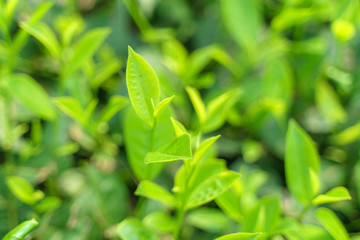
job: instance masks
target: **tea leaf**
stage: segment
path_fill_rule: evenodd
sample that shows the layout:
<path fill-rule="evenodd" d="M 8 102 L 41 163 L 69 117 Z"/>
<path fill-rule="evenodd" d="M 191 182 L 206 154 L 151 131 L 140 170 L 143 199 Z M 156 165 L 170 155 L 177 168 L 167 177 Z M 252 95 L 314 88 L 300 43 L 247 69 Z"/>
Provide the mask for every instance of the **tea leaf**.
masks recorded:
<path fill-rule="evenodd" d="M 29 76 L 24 74 L 14 74 L 7 77 L 6 82 L 6 86 L 8 91 L 24 105 L 33 111 L 37 116 L 50 120 L 54 119 L 56 115 L 53 105 L 51 104 L 49 96 L 39 83 Z"/>
<path fill-rule="evenodd" d="M 128 218 L 124 220 L 116 227 L 116 232 L 121 239 L 126 240 L 140 240 L 138 239 L 145 240 L 159 240 L 159 239 L 155 234 L 145 227 L 143 225 L 140 221 L 134 218 Z"/>
<path fill-rule="evenodd" d="M 170 103 L 174 97 L 173 95 L 172 97 L 166 98 L 161 101 L 155 108 L 154 106 L 155 111 L 154 112 L 154 116 L 155 118 L 159 117 L 162 113 L 167 107 Z"/>
<path fill-rule="evenodd" d="M 237 181 L 235 182 L 234 182 L 233 186 L 220 195 L 215 199 L 216 204 L 230 217 L 236 221 L 239 221 L 243 219 L 243 216 L 240 202 L 239 200 L 243 191 L 242 188 L 242 183 L 241 181 Z"/>
<path fill-rule="evenodd" d="M 128 104 L 128 99 L 122 96 L 112 96 L 107 104 L 102 111 L 99 117 L 99 122 L 108 122 L 117 112 Z"/>
<path fill-rule="evenodd" d="M 71 55 L 65 67 L 65 72 L 69 75 L 76 71 L 81 67 L 82 67 L 84 63 L 92 57 L 99 48 L 109 34 L 111 29 L 105 28 L 99 28 L 87 32 L 74 46 L 72 49 Z"/>
<path fill-rule="evenodd" d="M 2 240 L 22 240 L 34 229 L 35 229 L 38 224 L 38 222 L 34 219 L 30 219 L 32 220 L 25 221 L 20 224 L 13 229 L 2 238 Z"/>
<path fill-rule="evenodd" d="M 200 94 L 196 89 L 189 86 L 187 86 L 186 89 L 194 108 L 199 120 L 200 124 L 201 124 L 205 123 L 206 119 L 206 112 L 204 104 L 201 98 Z"/>
<path fill-rule="evenodd" d="M 28 204 L 33 204 L 44 197 L 44 193 L 42 191 L 38 190 L 34 191 L 34 190 L 30 183 L 25 179 L 21 177 L 17 176 L 10 176 L 6 178 L 6 183 L 9 188 L 14 195 L 21 201 Z"/>
<path fill-rule="evenodd" d="M 29 24 L 25 22 L 21 22 L 23 23 L 20 23 L 20 27 L 26 31 L 34 37 L 45 46 L 52 56 L 57 57 L 55 58 L 60 58 L 60 53 L 61 51 L 59 43 L 54 33 L 50 28 L 49 26 L 41 22 L 39 23 Z"/>
<path fill-rule="evenodd" d="M 290 120 L 289 125 L 287 132 L 286 139 L 285 171 L 287 185 L 292 194 L 295 196 L 298 201 L 304 205 L 310 202 L 316 194 L 313 189 L 310 170 L 313 170 L 315 174 L 318 172 L 319 164 L 319 157 L 316 149 L 310 137 L 306 133 L 294 120 Z"/>
<path fill-rule="evenodd" d="M 240 174 L 232 171 L 225 171 L 211 177 L 203 182 L 195 188 L 193 192 L 192 192 L 186 205 L 186 208 L 193 208 L 204 204 L 212 200 L 225 191 L 237 180 L 240 178 Z"/>
<path fill-rule="evenodd" d="M 153 230 L 162 233 L 170 233 L 174 230 L 175 226 L 175 222 L 173 218 L 169 215 L 163 212 L 159 212 L 161 211 L 157 212 L 154 212 L 146 216 L 143 220 L 144 225 Z"/>
<path fill-rule="evenodd" d="M 224 24 L 227 29 L 234 39 L 240 46 L 248 48 L 248 47 L 253 48 L 258 40 L 262 26 L 262 20 L 259 9 L 256 5 L 255 1 L 249 1 L 227 0 L 221 0 L 221 11 Z"/>
<path fill-rule="evenodd" d="M 200 161 L 200 160 L 205 154 L 208 150 L 215 142 L 216 140 L 220 138 L 220 135 L 212 137 L 206 139 L 202 142 L 201 143 L 196 149 L 194 154 L 194 158 L 193 159 L 194 165 L 196 165 L 196 163 Z"/>
<path fill-rule="evenodd" d="M 132 105 L 138 116 L 150 126 L 154 125 L 153 124 L 154 118 L 154 111 L 151 100 L 157 105 L 159 100 L 160 91 L 159 82 L 157 77 L 154 71 L 151 67 L 140 55 L 133 51 L 129 45 L 129 53 L 127 65 L 126 76 L 127 86 L 130 98 Z"/>
<path fill-rule="evenodd" d="M 145 159 L 145 163 L 166 162 L 180 160 L 188 160 L 192 158 L 191 150 L 190 135 L 188 134 L 184 134 L 162 147 L 155 152 L 151 152 L 146 155 Z"/>
<path fill-rule="evenodd" d="M 312 9 L 310 8 L 285 8 L 284 10 L 280 12 L 277 16 L 274 17 L 271 23 L 271 27 L 277 30 L 281 31 L 294 26 L 302 24 L 311 17 L 314 13 Z"/>
<path fill-rule="evenodd" d="M 144 180 L 139 183 L 139 184 L 135 192 L 135 195 L 141 196 L 156 200 L 164 203 L 170 206 L 175 206 L 175 199 L 173 195 L 162 187 L 148 180 Z"/>
<path fill-rule="evenodd" d="M 84 111 L 77 99 L 76 99 L 72 97 L 55 97 L 57 98 L 53 98 L 53 100 L 56 106 L 64 113 L 80 124 L 85 125 L 87 120 L 84 116 Z"/>
<path fill-rule="evenodd" d="M 217 240 L 258 240 L 262 233 L 233 233 L 235 234 L 231 234 L 225 235 L 221 237 L 214 239 Z"/>
<path fill-rule="evenodd" d="M 341 222 L 338 218 L 331 210 L 324 208 L 319 208 L 316 212 L 316 217 L 321 224 L 331 235 L 335 240 L 348 240 L 350 239 L 348 234 L 344 226 L 343 226 Z"/>
<path fill-rule="evenodd" d="M 326 193 L 318 196 L 312 201 L 313 205 L 318 205 L 326 203 L 341 201 L 346 200 L 351 200 L 351 197 L 348 190 L 344 187 L 337 187 L 332 189 Z"/>
<path fill-rule="evenodd" d="M 170 119 L 172 123 L 176 136 L 177 137 L 179 137 L 184 134 L 188 132 L 187 131 L 185 127 L 178 121 L 175 119 L 171 117 Z"/>
<path fill-rule="evenodd" d="M 360 122 L 342 131 L 334 136 L 333 137 L 333 141 L 337 144 L 341 145 L 345 145 L 353 142 L 360 138 Z"/>
<path fill-rule="evenodd" d="M 202 207 L 192 210 L 187 216 L 187 223 L 208 232 L 221 233 L 227 230 L 231 224 L 230 220 L 226 216 L 221 210 L 214 208 Z"/>

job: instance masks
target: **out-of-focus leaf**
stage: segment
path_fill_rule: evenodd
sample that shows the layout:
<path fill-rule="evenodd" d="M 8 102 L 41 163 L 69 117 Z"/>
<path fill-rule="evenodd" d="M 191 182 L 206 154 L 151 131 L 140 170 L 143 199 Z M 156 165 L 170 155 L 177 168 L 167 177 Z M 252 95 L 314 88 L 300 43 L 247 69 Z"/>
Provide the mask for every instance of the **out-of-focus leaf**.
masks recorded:
<path fill-rule="evenodd" d="M 13 229 L 7 234 L 1 239 L 3 240 L 23 240 L 31 231 L 37 227 L 38 223 L 35 219 L 30 219 L 32 220 L 25 221 L 20 224 Z"/>
<path fill-rule="evenodd" d="M 6 87 L 9 92 L 24 105 L 30 109 L 40 117 L 50 120 L 55 119 L 56 113 L 48 95 L 41 85 L 28 75 L 22 74 L 15 74 L 7 77 L 6 82 Z"/>
<path fill-rule="evenodd" d="M 153 212 L 145 217 L 143 220 L 144 225 L 150 229 L 162 233 L 172 233 L 175 227 L 175 222 L 173 218 L 168 214 L 164 212 Z"/>
<path fill-rule="evenodd" d="M 326 193 L 318 196 L 312 201 L 313 205 L 317 205 L 327 203 L 340 201 L 347 200 L 351 200 L 351 197 L 348 191 L 345 187 L 337 187 L 332 189 Z"/>
<path fill-rule="evenodd" d="M 186 208 L 192 208 L 197 207 L 209 202 L 228 189 L 235 181 L 239 179 L 240 175 L 238 173 L 231 171 L 225 171 L 215 175 L 204 181 L 193 190 L 186 205 Z"/>
<path fill-rule="evenodd" d="M 36 210 L 37 211 L 41 213 L 48 212 L 52 211 L 56 209 L 61 205 L 61 201 L 60 199 L 56 197 L 50 196 L 45 198 L 38 204 L 37 204 L 35 208 Z"/>
<path fill-rule="evenodd" d="M 316 212 L 316 217 L 318 220 L 322 225 L 331 235 L 335 240 L 348 240 L 350 239 L 348 234 L 344 226 L 343 226 L 341 222 L 338 218 L 331 210 L 324 208 L 319 208 Z"/>
<path fill-rule="evenodd" d="M 153 100 L 154 106 L 158 104 L 160 93 L 159 81 L 154 71 L 151 67 L 140 55 L 133 51 L 129 45 L 129 54 L 128 58 L 126 74 L 127 86 L 131 102 L 134 109 L 138 116 L 150 126 L 154 125 L 153 124 L 154 118 L 154 110 L 152 102 Z"/>
<path fill-rule="evenodd" d="M 350 40 L 354 37 L 356 33 L 356 29 L 353 23 L 346 20 L 340 19 L 336 19 L 331 25 L 331 29 L 335 37 L 341 42 L 345 42 Z"/>
<path fill-rule="evenodd" d="M 242 181 L 235 181 L 233 185 L 227 190 L 216 198 L 215 201 L 218 206 L 230 217 L 236 221 L 239 221 L 243 219 L 243 214 L 242 212 L 240 199 L 243 191 Z"/>
<path fill-rule="evenodd" d="M 128 99 L 124 97 L 120 96 L 112 96 L 107 104 L 101 112 L 101 113 L 99 117 L 99 122 L 108 122 L 117 112 L 128 104 Z"/>
<path fill-rule="evenodd" d="M 225 26 L 234 39 L 240 46 L 245 47 L 254 47 L 259 38 L 262 27 L 262 20 L 260 12 L 257 5 L 255 1 L 249 1 L 227 0 L 221 0 L 221 4 L 222 16 Z"/>
<path fill-rule="evenodd" d="M 311 171 L 317 174 L 319 167 L 319 157 L 316 149 L 311 139 L 307 134 L 294 120 L 290 120 L 289 125 L 287 132 L 286 139 L 285 171 L 287 185 L 290 191 L 300 203 L 304 205 L 309 203 L 314 197 L 318 193 L 314 191 L 312 183 L 311 175 Z"/>
<path fill-rule="evenodd" d="M 53 99 L 53 100 L 56 106 L 64 113 L 70 117 L 77 122 L 83 125 L 86 124 L 87 119 L 85 119 L 84 115 L 84 111 L 77 99 L 76 99 L 72 97 L 57 97 Z"/>
<path fill-rule="evenodd" d="M 87 32 L 74 46 L 71 52 L 68 62 L 66 62 L 65 69 L 64 71 L 69 75 L 81 68 L 85 62 L 91 58 L 101 45 L 109 34 L 110 30 L 107 28 L 98 28 Z"/>
<path fill-rule="evenodd" d="M 221 233 L 226 231 L 229 227 L 231 223 L 229 219 L 226 216 L 221 210 L 214 208 L 203 207 L 195 209 L 187 214 L 186 222 L 193 226 L 194 226 L 208 232 Z"/>
<path fill-rule="evenodd" d="M 291 27 L 302 24 L 310 18 L 314 13 L 312 9 L 308 8 L 283 8 L 285 9 L 272 19 L 271 26 L 276 30 L 284 30 Z"/>
<path fill-rule="evenodd" d="M 194 154 L 193 163 L 194 165 L 201 160 L 201 159 L 209 149 L 215 142 L 216 140 L 220 138 L 220 135 L 212 137 L 206 139 L 202 142 L 201 143 L 196 149 Z"/>
<path fill-rule="evenodd" d="M 187 86 L 186 89 L 194 108 L 199 120 L 201 126 L 206 120 L 207 116 L 205 107 L 200 95 L 200 93 L 194 88 Z"/>
<path fill-rule="evenodd" d="M 30 34 L 34 37 L 45 46 L 50 53 L 52 55 L 57 58 L 60 58 L 60 53 L 61 51 L 60 46 L 56 37 L 53 31 L 46 24 L 41 22 L 34 24 L 29 24 L 25 22 L 24 22 L 20 24 L 21 28 L 28 32 Z"/>
<path fill-rule="evenodd" d="M 247 212 L 245 216 L 246 221 L 244 223 L 243 227 L 243 231 L 248 232 L 270 232 L 276 225 L 279 219 L 280 213 L 280 203 L 277 197 L 265 197 L 259 201 L 259 202 L 254 208 Z"/>
<path fill-rule="evenodd" d="M 170 118 L 176 135 L 176 137 L 179 137 L 184 134 L 187 133 L 186 129 L 180 122 L 175 119 L 171 117 L 172 118 Z"/>
<path fill-rule="evenodd" d="M 119 70 L 122 64 L 119 60 L 115 59 L 110 60 L 112 61 L 102 63 L 97 66 L 97 70 L 94 76 L 91 80 L 90 84 L 92 88 L 96 88 L 95 89 L 99 87 L 107 80 L 112 76 L 116 74 Z"/>
<path fill-rule="evenodd" d="M 191 147 L 190 138 L 189 134 L 184 134 L 169 143 L 159 149 L 155 152 L 151 152 L 146 155 L 144 162 L 146 163 L 167 162 L 179 160 L 187 160 L 191 159 L 192 155 L 191 152 Z"/>
<path fill-rule="evenodd" d="M 233 233 L 235 234 L 231 234 L 225 235 L 221 237 L 214 239 L 217 240 L 255 240 L 259 239 L 262 233 Z"/>
<path fill-rule="evenodd" d="M 38 190 L 35 191 L 34 189 L 29 182 L 25 179 L 21 177 L 17 176 L 10 176 L 6 178 L 6 183 L 9 188 L 14 195 L 21 201 L 28 204 L 33 204 L 44 197 L 44 193 L 42 191 Z"/>
<path fill-rule="evenodd" d="M 345 145 L 353 142 L 359 139 L 360 137 L 360 122 L 352 126 L 333 136 L 333 141 L 337 144 L 341 145 Z"/>
<path fill-rule="evenodd" d="M 142 224 L 142 222 L 134 218 L 128 218 L 124 220 L 116 227 L 116 232 L 121 239 L 126 240 L 159 240 L 159 238 L 152 232 Z"/>
<path fill-rule="evenodd" d="M 329 122 L 332 124 L 339 123 L 343 123 L 346 119 L 347 118 L 346 113 L 341 104 L 339 98 L 336 93 L 331 87 L 325 80 L 319 80 L 316 86 L 316 100 L 317 104 L 321 111 Z"/>
<path fill-rule="evenodd" d="M 162 187 L 148 180 L 144 180 L 139 183 L 139 184 L 135 192 L 135 194 L 141 196 L 153 199 L 164 203 L 170 206 L 175 206 L 175 199 L 173 195 Z"/>

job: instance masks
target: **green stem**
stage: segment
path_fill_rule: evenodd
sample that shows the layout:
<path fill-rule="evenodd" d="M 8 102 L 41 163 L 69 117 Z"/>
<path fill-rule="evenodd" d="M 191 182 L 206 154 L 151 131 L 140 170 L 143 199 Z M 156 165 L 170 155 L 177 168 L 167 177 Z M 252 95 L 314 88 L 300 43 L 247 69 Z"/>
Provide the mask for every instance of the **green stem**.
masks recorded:
<path fill-rule="evenodd" d="M 303 219 L 306 213 L 311 209 L 312 205 L 310 202 L 307 206 L 305 206 L 296 218 L 296 222 L 297 220 L 300 224 Z"/>

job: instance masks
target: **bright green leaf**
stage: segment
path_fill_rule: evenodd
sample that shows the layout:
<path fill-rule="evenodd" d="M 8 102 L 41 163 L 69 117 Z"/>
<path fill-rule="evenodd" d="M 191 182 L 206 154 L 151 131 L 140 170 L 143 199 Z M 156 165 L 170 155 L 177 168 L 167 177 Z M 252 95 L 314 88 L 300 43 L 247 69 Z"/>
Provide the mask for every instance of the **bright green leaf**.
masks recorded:
<path fill-rule="evenodd" d="M 154 117 L 157 118 L 158 118 L 167 107 L 170 103 L 174 97 L 173 95 L 172 97 L 166 98 L 161 101 L 155 108 L 154 106 L 155 111 L 154 112 Z"/>
<path fill-rule="evenodd" d="M 175 119 L 171 117 L 171 119 L 170 117 L 175 133 L 176 137 L 179 137 L 184 134 L 188 132 L 187 131 L 185 127 L 178 121 Z"/>
<path fill-rule="evenodd" d="M 214 239 L 217 240 L 258 240 L 262 233 L 233 233 L 235 234 L 231 234 L 225 235 L 221 237 Z"/>
<path fill-rule="evenodd" d="M 117 112 L 128 104 L 128 99 L 122 96 L 112 96 L 107 104 L 101 112 L 101 113 L 99 117 L 99 122 L 108 122 Z"/>
<path fill-rule="evenodd" d="M 175 199 L 173 195 L 162 187 L 148 180 L 144 180 L 139 183 L 139 184 L 135 192 L 135 195 L 141 196 L 156 200 L 164 203 L 170 206 L 175 206 Z"/>
<path fill-rule="evenodd" d="M 318 196 L 312 201 L 313 205 L 318 205 L 326 203 L 341 201 L 346 200 L 351 200 L 351 197 L 348 190 L 344 187 L 341 187 L 341 186 L 332 189 L 326 193 Z"/>
<path fill-rule="evenodd" d="M 195 151 L 193 160 L 194 164 L 195 164 L 200 161 L 200 160 L 214 143 L 220 138 L 220 135 L 216 135 L 218 136 L 211 137 L 207 139 L 206 139 L 197 147 Z"/>
<path fill-rule="evenodd" d="M 187 86 L 186 89 L 194 108 L 199 120 L 200 124 L 200 125 L 204 123 L 205 123 L 207 117 L 206 116 L 206 112 L 204 104 L 202 100 L 199 92 L 194 88 Z"/>
<path fill-rule="evenodd" d="M 44 193 L 42 191 L 38 190 L 35 191 L 31 184 L 25 179 L 21 177 L 17 176 L 10 176 L 6 178 L 6 183 L 9 188 L 14 195 L 21 201 L 28 204 L 33 204 L 44 197 Z"/>
<path fill-rule="evenodd" d="M 158 211 L 160 212 L 154 212 L 146 216 L 143 220 L 144 225 L 148 227 L 148 228 L 161 233 L 172 233 L 175 227 L 175 222 L 173 218 L 168 214 L 164 212 Z"/>
<path fill-rule="evenodd" d="M 343 226 L 341 222 L 338 218 L 331 210 L 324 208 L 319 208 L 316 212 L 316 217 L 318 220 L 322 225 L 331 235 L 335 240 L 348 240 L 350 239 L 348 234 L 344 226 Z"/>
<path fill-rule="evenodd" d="M 193 210 L 187 214 L 186 222 L 191 225 L 201 229 L 208 232 L 219 233 L 220 233 L 224 232 L 230 228 L 228 227 L 232 225 L 228 217 L 220 210 L 215 208 L 202 207 Z"/>
<path fill-rule="evenodd" d="M 79 123 L 83 125 L 86 124 L 87 119 L 84 118 L 84 111 L 77 99 L 76 99 L 72 97 L 55 97 L 57 98 L 53 98 L 53 100 L 55 104 L 61 111 L 74 120 Z"/>
<path fill-rule="evenodd" d="M 22 240 L 34 229 L 35 229 L 38 224 L 38 222 L 34 219 L 30 219 L 32 220 L 25 221 L 20 224 L 13 229 L 7 234 L 1 239 L 3 240 Z"/>
<path fill-rule="evenodd" d="M 356 30 L 355 25 L 351 22 L 346 20 L 340 19 L 336 19 L 331 25 L 331 29 L 334 35 L 339 41 L 344 42 L 351 40 L 355 35 L 356 34 Z"/>
<path fill-rule="evenodd" d="M 142 120 L 146 122 L 149 126 L 153 126 L 154 116 L 154 110 L 152 104 L 152 100 L 155 105 L 158 104 L 160 93 L 159 81 L 154 71 L 151 67 L 140 55 L 133 51 L 129 45 L 129 53 L 127 65 L 126 76 L 127 87 L 132 105 L 135 111 Z"/>
<path fill-rule="evenodd" d="M 116 232 L 121 239 L 124 240 L 159 240 L 159 238 L 152 232 L 142 224 L 142 222 L 134 218 L 128 218 L 124 220 L 116 227 Z"/>
<path fill-rule="evenodd" d="M 352 126 L 333 136 L 333 139 L 335 143 L 341 145 L 345 145 L 353 142 L 359 139 L 360 137 L 360 122 L 358 122 L 358 123 Z"/>
<path fill-rule="evenodd" d="M 48 95 L 41 85 L 28 75 L 22 74 L 15 74 L 7 77 L 6 82 L 6 86 L 9 92 L 16 98 L 24 105 L 30 109 L 39 116 L 48 120 L 55 119 L 56 113 Z"/>

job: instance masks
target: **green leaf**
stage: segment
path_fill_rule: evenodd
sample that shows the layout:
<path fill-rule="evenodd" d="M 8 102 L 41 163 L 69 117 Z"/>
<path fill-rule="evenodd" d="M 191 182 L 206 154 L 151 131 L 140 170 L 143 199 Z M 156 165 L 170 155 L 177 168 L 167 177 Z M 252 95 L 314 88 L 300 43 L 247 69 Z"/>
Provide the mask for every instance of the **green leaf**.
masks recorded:
<path fill-rule="evenodd" d="M 25 221 L 20 224 L 13 229 L 7 234 L 1 239 L 3 240 L 21 240 L 25 238 L 33 229 L 35 229 L 38 224 L 38 222 L 34 219 L 30 219 L 32 220 Z"/>
<path fill-rule="evenodd" d="M 54 57 L 59 59 L 61 51 L 59 43 L 54 33 L 50 28 L 49 26 L 44 23 L 40 22 L 32 24 L 29 24 L 25 22 L 21 22 L 23 23 L 20 23 L 20 27 L 26 31 L 34 37 L 45 46 L 45 47 L 50 53 Z"/>
<path fill-rule="evenodd" d="M 53 101 L 58 108 L 64 113 L 71 118 L 77 122 L 82 125 L 86 124 L 87 119 L 84 118 L 84 111 L 77 99 L 76 99 L 72 97 L 55 97 L 57 98 L 53 98 Z"/>
<path fill-rule="evenodd" d="M 324 208 L 319 208 L 316 212 L 316 217 L 321 224 L 331 235 L 335 240 L 348 240 L 350 239 L 348 234 L 344 226 L 343 226 L 341 222 L 338 218 L 331 210 Z"/>
<path fill-rule="evenodd" d="M 116 232 L 121 239 L 126 240 L 159 240 L 159 238 L 152 232 L 142 224 L 142 222 L 134 218 L 127 218 L 119 224 L 116 228 Z"/>
<path fill-rule="evenodd" d="M 239 201 L 243 192 L 243 188 L 242 184 L 244 184 L 240 181 L 235 181 L 233 185 L 227 190 L 216 198 L 215 201 L 219 208 L 231 218 L 236 221 L 240 221 L 243 219 L 243 215 L 241 207 L 241 201 Z"/>
<path fill-rule="evenodd" d="M 144 225 L 150 229 L 161 233 L 172 233 L 175 227 L 175 222 L 173 218 L 168 214 L 164 212 L 160 211 L 158 212 L 154 212 L 146 216 L 143 220 Z"/>
<path fill-rule="evenodd" d="M 326 193 L 318 196 L 312 201 L 313 205 L 318 205 L 327 203 L 340 201 L 347 200 L 351 200 L 351 197 L 348 190 L 344 187 L 340 186 L 332 189 Z"/>
<path fill-rule="evenodd" d="M 14 195 L 21 201 L 27 204 L 33 204 L 44 197 L 44 193 L 42 191 L 38 190 L 34 191 L 34 189 L 30 183 L 25 179 L 21 177 L 17 176 L 10 176 L 6 178 L 6 183 L 9 188 Z"/>
<path fill-rule="evenodd" d="M 171 96 L 171 97 L 163 99 L 156 107 L 154 105 L 154 117 L 157 118 L 160 116 L 170 103 L 175 96 Z"/>
<path fill-rule="evenodd" d="M 107 104 L 102 111 L 99 117 L 99 122 L 108 122 L 117 112 L 128 104 L 128 99 L 122 96 L 112 96 Z"/>
<path fill-rule="evenodd" d="M 340 100 L 336 93 L 328 83 L 324 80 L 320 80 L 317 82 L 315 94 L 316 92 L 316 102 L 319 108 L 322 113 L 326 118 L 330 124 L 342 123 L 346 120 L 347 116 L 345 111 L 343 107 L 340 102 Z"/>
<path fill-rule="evenodd" d="M 175 205 L 175 199 L 173 195 L 162 187 L 148 180 L 144 180 L 139 183 L 139 184 L 135 192 L 135 195 L 141 196 L 156 200 L 164 203 L 170 206 L 174 207 Z"/>
<path fill-rule="evenodd" d="M 217 240 L 258 240 L 262 233 L 233 233 L 235 234 L 231 234 L 225 235 L 221 237 L 214 239 Z"/>
<path fill-rule="evenodd" d="M 37 212 L 43 213 L 52 211 L 56 209 L 61 206 L 61 201 L 60 199 L 56 197 L 50 196 L 45 198 L 38 204 L 37 204 L 35 208 Z"/>
<path fill-rule="evenodd" d="M 18 4 L 18 0 L 8 0 L 6 3 L 4 11 L 5 16 L 4 16 L 8 24 L 11 23 L 13 16 L 14 13 L 17 5 Z"/>
<path fill-rule="evenodd" d="M 234 182 L 240 178 L 240 174 L 232 171 L 225 171 L 211 177 L 203 182 L 194 189 L 189 198 L 186 204 L 186 208 L 194 208 L 202 205 L 212 200 L 221 194 L 229 188 Z"/>
<path fill-rule="evenodd" d="M 201 98 L 200 94 L 196 89 L 189 86 L 187 86 L 186 89 L 194 108 L 199 120 L 200 124 L 200 125 L 204 123 L 205 123 L 207 117 L 206 116 L 206 112 L 204 104 Z"/>
<path fill-rule="evenodd" d="M 194 154 L 194 158 L 193 159 L 194 165 L 201 160 L 201 159 L 209 149 L 215 142 L 216 141 L 220 138 L 220 135 L 216 135 L 218 136 L 211 137 L 207 139 L 206 139 L 202 142 L 201 143 L 196 149 Z"/>
<path fill-rule="evenodd" d="M 337 40 L 338 40 L 341 42 L 345 42 L 350 40 L 354 37 L 356 33 L 356 29 L 354 24 L 352 22 L 342 19 L 336 19 L 331 25 L 331 29 L 333 33 Z"/>
<path fill-rule="evenodd" d="M 91 87 L 96 89 L 97 88 L 101 86 L 105 81 L 109 79 L 118 72 L 122 65 L 121 61 L 120 61 L 116 59 L 112 59 L 111 61 L 107 61 L 103 63 L 98 65 L 96 69 L 96 72 L 94 76 L 91 80 L 90 83 Z"/>
<path fill-rule="evenodd" d="M 95 53 L 99 48 L 111 31 L 107 28 L 98 28 L 87 32 L 73 47 L 69 59 L 66 63 L 65 68 L 65 72 L 69 75 L 73 73 L 83 66 L 85 62 L 92 58 Z"/>
<path fill-rule="evenodd" d="M 310 18 L 314 13 L 314 11 L 310 8 L 284 8 L 278 15 L 274 17 L 271 23 L 271 26 L 273 29 L 281 31 L 294 26 L 302 24 Z"/>
<path fill-rule="evenodd" d="M 191 148 L 190 135 L 188 134 L 183 134 L 183 135 L 177 138 L 176 138 L 172 141 L 159 149 L 155 152 L 151 152 L 147 154 L 144 161 L 146 164 L 150 163 L 163 162 L 167 162 L 179 160 L 187 160 L 191 159 L 192 155 L 191 152 Z"/>
<path fill-rule="evenodd" d="M 184 134 L 188 132 L 187 131 L 185 127 L 178 121 L 175 119 L 171 117 L 170 118 L 171 122 L 173 126 L 173 128 L 175 132 L 176 137 L 179 137 Z"/>
<path fill-rule="evenodd" d="M 285 172 L 287 185 L 290 191 L 295 197 L 298 201 L 304 205 L 308 204 L 314 197 L 317 193 L 312 185 L 311 172 L 312 171 L 317 174 L 319 167 L 319 157 L 316 149 L 310 137 L 306 133 L 294 120 L 290 120 L 289 125 L 286 136 Z"/>
<path fill-rule="evenodd" d="M 202 207 L 194 210 L 188 213 L 186 218 L 186 222 L 191 225 L 201 229 L 207 232 L 217 233 L 221 233 L 227 231 L 231 225 L 231 223 L 228 217 L 220 210 L 215 208 Z"/>
<path fill-rule="evenodd" d="M 154 129 L 152 130 L 145 122 L 141 120 L 135 112 L 132 107 L 128 107 L 125 116 L 123 130 L 124 128 L 124 136 L 126 152 L 132 171 L 133 171 L 138 179 L 151 179 L 157 176 L 160 172 L 163 166 L 161 163 L 153 164 L 145 164 L 144 161 L 146 155 L 150 152 L 160 148 L 174 139 L 174 133 L 170 118 L 170 114 L 167 110 L 160 116 Z"/>
<path fill-rule="evenodd" d="M 48 120 L 52 120 L 56 117 L 56 113 L 48 95 L 41 85 L 28 75 L 22 74 L 15 74 L 7 77 L 6 82 L 6 87 L 9 92 L 25 106 L 34 112 L 38 116 Z"/>
<path fill-rule="evenodd" d="M 256 42 L 258 42 L 263 23 L 262 24 L 262 19 L 261 14 L 255 1 L 224 0 L 220 0 L 222 16 L 225 26 L 236 42 L 242 47 L 251 48 L 255 47 Z"/>
<path fill-rule="evenodd" d="M 246 232 L 270 232 L 276 225 L 279 219 L 280 215 L 280 203 L 278 197 L 263 197 L 254 208 L 247 212 L 244 218 L 245 219 L 242 230 Z"/>
<path fill-rule="evenodd" d="M 152 102 L 153 100 L 154 106 L 158 104 L 160 92 L 159 82 L 157 77 L 154 71 L 151 67 L 140 55 L 133 51 L 129 45 L 129 54 L 128 58 L 126 74 L 126 78 L 127 86 L 131 102 L 134 109 L 138 116 L 150 126 L 154 125 L 153 124 L 154 118 L 154 111 Z"/>
<path fill-rule="evenodd" d="M 352 126 L 333 136 L 333 140 L 336 144 L 343 145 L 345 145 L 354 142 L 360 138 L 360 122 L 358 122 L 358 123 Z"/>

